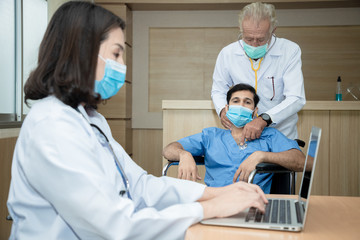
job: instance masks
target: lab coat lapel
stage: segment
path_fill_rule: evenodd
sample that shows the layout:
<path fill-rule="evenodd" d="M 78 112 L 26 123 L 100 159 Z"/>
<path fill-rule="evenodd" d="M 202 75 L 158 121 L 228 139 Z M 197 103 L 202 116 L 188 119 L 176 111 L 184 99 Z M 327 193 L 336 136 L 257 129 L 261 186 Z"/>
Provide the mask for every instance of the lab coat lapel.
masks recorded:
<path fill-rule="evenodd" d="M 277 57 L 278 58 L 282 54 L 280 50 L 280 46 L 277 42 L 273 43 L 275 44 L 265 56 L 261 64 L 258 74 L 258 81 L 260 82 L 262 82 L 260 81 L 268 76 L 264 76 L 265 71 L 266 73 L 270 72 L 266 70 L 271 67 L 275 67 L 271 64 L 274 63 Z M 274 36 L 273 38 L 272 36 L 272 42 L 276 41 L 275 40 Z"/>
<path fill-rule="evenodd" d="M 245 83 L 255 87 L 255 83 L 254 79 L 255 77 L 255 73 L 251 69 L 251 63 L 249 59 L 246 55 L 243 49 L 240 45 L 241 43 L 242 45 L 241 41 L 238 41 L 238 44 L 236 49 L 234 52 L 237 58 L 238 68 L 239 66 L 239 72 L 236 74 L 232 75 L 234 83 L 234 84 L 241 83 Z"/>

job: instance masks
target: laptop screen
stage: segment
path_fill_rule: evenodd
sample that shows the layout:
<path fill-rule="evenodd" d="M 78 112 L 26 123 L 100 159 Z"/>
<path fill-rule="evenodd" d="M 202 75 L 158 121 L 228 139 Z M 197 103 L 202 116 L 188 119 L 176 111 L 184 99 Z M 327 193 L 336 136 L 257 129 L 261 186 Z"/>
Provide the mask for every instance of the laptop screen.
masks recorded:
<path fill-rule="evenodd" d="M 310 195 L 314 172 L 315 172 L 315 166 L 319 147 L 321 134 L 321 129 L 316 127 L 312 127 L 308 144 L 308 149 L 306 157 L 305 166 L 303 172 L 303 176 L 300 188 L 299 195 L 299 199 L 303 204 L 305 214 L 306 216 L 307 200 Z M 303 218 L 303 223 L 305 220 L 305 216 Z"/>

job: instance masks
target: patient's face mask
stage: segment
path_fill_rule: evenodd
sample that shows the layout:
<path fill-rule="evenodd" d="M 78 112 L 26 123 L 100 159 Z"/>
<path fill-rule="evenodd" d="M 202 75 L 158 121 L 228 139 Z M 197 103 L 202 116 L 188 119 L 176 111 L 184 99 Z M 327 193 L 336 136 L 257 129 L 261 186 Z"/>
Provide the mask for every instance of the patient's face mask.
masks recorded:
<path fill-rule="evenodd" d="M 99 81 L 95 81 L 95 92 L 100 94 L 102 99 L 108 99 L 116 94 L 120 89 L 123 85 L 125 81 L 126 71 L 126 65 L 121 64 L 115 61 L 110 59 L 106 59 L 106 60 L 101 56 L 99 55 L 100 59 L 102 59 L 105 63 L 105 70 L 103 79 Z"/>
<path fill-rule="evenodd" d="M 268 47 L 268 43 L 265 44 L 261 46 L 255 47 L 252 46 L 245 43 L 245 41 L 243 41 L 243 46 L 244 50 L 248 56 L 249 57 L 252 59 L 258 59 L 264 57 L 267 51 Z"/>
<path fill-rule="evenodd" d="M 230 104 L 229 109 L 226 113 L 226 115 L 231 122 L 238 128 L 244 127 L 247 123 L 251 122 L 253 118 L 253 110 L 247 108 L 240 105 L 231 105 Z"/>

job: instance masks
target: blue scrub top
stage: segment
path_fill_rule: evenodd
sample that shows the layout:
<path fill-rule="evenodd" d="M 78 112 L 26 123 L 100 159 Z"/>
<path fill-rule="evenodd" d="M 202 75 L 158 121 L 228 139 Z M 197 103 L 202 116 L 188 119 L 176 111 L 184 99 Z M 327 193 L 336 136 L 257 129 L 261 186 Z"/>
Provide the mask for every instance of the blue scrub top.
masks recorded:
<path fill-rule="evenodd" d="M 204 181 L 207 186 L 216 187 L 225 186 L 231 184 L 235 173 L 241 163 L 251 155 L 254 151 L 281 152 L 293 149 L 300 149 L 296 141 L 289 139 L 279 131 L 273 128 L 266 128 L 264 129 L 260 138 L 252 141 L 247 141 L 247 147 L 243 150 L 240 149 L 232 136 L 231 131 L 214 127 L 203 129 L 202 133 L 200 133 L 183 138 L 178 141 L 186 151 L 190 152 L 194 156 L 204 156 L 205 160 L 206 173 Z M 266 173 L 262 174 L 255 174 L 254 183 L 260 186 L 265 193 L 270 193 L 272 174 Z"/>

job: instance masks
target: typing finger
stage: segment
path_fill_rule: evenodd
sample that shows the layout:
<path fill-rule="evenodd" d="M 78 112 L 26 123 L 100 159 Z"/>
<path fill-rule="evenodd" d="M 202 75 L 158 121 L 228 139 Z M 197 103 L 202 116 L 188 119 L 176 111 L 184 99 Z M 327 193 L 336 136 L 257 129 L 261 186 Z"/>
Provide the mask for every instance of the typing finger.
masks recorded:
<path fill-rule="evenodd" d="M 254 191 L 256 191 L 260 196 L 265 203 L 268 203 L 268 201 L 265 194 L 259 186 L 254 184 L 249 184 Z"/>

